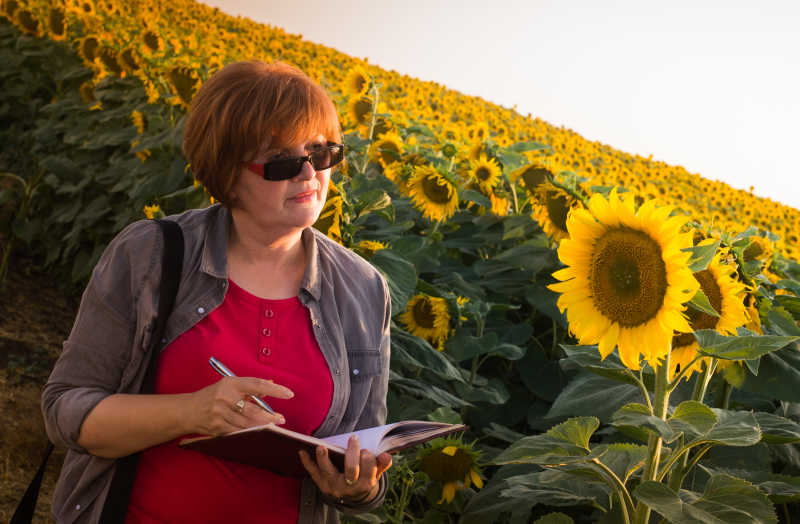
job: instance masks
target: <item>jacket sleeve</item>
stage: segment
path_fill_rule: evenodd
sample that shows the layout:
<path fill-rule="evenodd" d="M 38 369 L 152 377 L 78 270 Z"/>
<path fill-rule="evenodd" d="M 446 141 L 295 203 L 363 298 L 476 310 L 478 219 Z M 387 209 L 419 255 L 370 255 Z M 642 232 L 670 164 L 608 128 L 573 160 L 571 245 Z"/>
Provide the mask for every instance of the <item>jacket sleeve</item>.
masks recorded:
<path fill-rule="evenodd" d="M 83 421 L 99 402 L 109 395 L 119 392 L 125 378 L 130 371 L 135 344 L 145 345 L 150 342 L 136 335 L 144 330 L 137 329 L 142 320 L 137 311 L 145 287 L 150 286 L 152 279 L 161 277 L 155 262 L 160 256 L 161 243 L 157 225 L 148 221 L 140 221 L 127 227 L 109 244 L 97 264 L 82 297 L 78 313 L 71 332 L 43 390 L 41 403 L 47 434 L 53 443 L 86 453 L 85 449 L 77 443 Z"/>

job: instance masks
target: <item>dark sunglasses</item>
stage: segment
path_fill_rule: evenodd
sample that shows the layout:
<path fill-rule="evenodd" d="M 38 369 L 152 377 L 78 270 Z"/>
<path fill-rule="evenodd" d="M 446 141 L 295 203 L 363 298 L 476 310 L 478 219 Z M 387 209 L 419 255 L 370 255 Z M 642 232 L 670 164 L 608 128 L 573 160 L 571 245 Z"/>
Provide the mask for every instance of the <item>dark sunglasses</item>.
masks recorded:
<path fill-rule="evenodd" d="M 285 180 L 293 178 L 300 173 L 305 162 L 309 162 L 316 171 L 321 171 L 339 164 L 344 158 L 344 145 L 340 144 L 329 144 L 328 146 L 314 151 L 305 156 L 276 159 L 263 164 L 249 163 L 244 163 L 246 167 L 255 173 L 262 176 L 264 180 L 275 181 Z"/>

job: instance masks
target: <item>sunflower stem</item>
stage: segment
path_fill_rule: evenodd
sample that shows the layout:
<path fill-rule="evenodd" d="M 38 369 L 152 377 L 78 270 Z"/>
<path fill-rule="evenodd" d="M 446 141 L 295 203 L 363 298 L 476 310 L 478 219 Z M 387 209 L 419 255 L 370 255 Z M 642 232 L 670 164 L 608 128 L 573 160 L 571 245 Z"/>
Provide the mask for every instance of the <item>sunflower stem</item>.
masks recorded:
<path fill-rule="evenodd" d="M 637 384 L 641 390 L 646 403 L 650 413 L 653 414 L 654 412 L 652 403 L 650 397 L 649 392 L 643 380 L 642 373 L 642 369 L 640 366 L 638 379 L 629 369 L 625 368 L 627 373 Z"/>
<path fill-rule="evenodd" d="M 715 370 L 717 363 L 717 358 L 712 358 L 708 366 L 704 367 L 703 373 L 699 376 L 694 389 L 692 399 L 702 403 L 706 393 L 709 384 Z"/>
<path fill-rule="evenodd" d="M 662 363 L 658 365 L 655 371 L 654 415 L 662 420 L 666 420 L 667 409 L 669 402 L 669 398 L 670 392 L 668 388 L 669 358 L 668 352 Z M 642 481 L 654 481 L 658 473 L 661 453 L 663 442 L 661 436 L 651 433 L 649 437 L 648 446 L 648 455 L 645 466 L 645 472 Z M 634 521 L 637 524 L 645 524 L 649 521 L 650 509 L 647 505 L 640 501 L 638 504 Z"/>
<path fill-rule="evenodd" d="M 591 459 L 608 477 L 612 481 L 611 486 L 617 493 L 620 499 L 625 524 L 630 524 L 630 515 L 634 510 L 635 507 L 629 493 L 621 479 L 607 466 L 597 459 Z"/>
<path fill-rule="evenodd" d="M 373 136 L 376 122 L 379 98 L 379 92 L 377 84 L 373 83 L 371 90 L 373 93 L 373 105 L 368 135 L 367 138 L 369 144 L 365 150 L 360 172 L 361 176 L 365 174 L 368 163 L 370 145 L 372 145 Z"/>
<path fill-rule="evenodd" d="M 515 215 L 519 215 L 519 208 L 517 195 L 515 187 L 515 184 L 510 184 L 510 187 L 512 195 L 514 208 Z"/>

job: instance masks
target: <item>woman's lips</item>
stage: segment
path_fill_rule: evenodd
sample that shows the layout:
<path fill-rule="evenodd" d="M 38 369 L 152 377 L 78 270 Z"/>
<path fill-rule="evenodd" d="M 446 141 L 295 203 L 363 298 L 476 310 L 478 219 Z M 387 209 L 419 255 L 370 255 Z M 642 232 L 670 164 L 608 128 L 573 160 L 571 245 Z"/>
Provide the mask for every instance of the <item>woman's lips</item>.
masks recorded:
<path fill-rule="evenodd" d="M 299 201 L 304 201 L 309 199 L 313 197 L 316 193 L 316 191 L 311 190 L 313 191 L 309 191 L 301 193 L 300 193 L 290 198 L 290 200 Z"/>

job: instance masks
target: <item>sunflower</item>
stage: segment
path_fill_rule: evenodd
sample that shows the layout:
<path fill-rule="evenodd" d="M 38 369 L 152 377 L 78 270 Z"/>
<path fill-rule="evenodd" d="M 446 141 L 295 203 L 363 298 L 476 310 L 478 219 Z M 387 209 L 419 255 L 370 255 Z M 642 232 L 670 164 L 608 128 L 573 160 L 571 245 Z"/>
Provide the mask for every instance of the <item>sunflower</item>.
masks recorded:
<path fill-rule="evenodd" d="M 471 162 L 469 174 L 473 181 L 483 188 L 490 190 L 496 186 L 502 173 L 500 166 L 494 158 L 488 158 L 482 154 L 478 159 Z"/>
<path fill-rule="evenodd" d="M 687 312 L 692 330 L 713 329 L 722 334 L 728 335 L 735 334 L 737 328 L 746 324 L 749 319 L 748 309 L 743 305 L 747 287 L 737 279 L 737 269 L 735 265 L 724 263 L 727 258 L 727 250 L 720 250 L 714 257 L 705 270 L 693 273 L 711 305 L 719 314 L 719 318 L 691 308 Z M 688 366 L 697 354 L 699 346 L 693 334 L 687 333 L 673 337 L 672 350 L 670 358 L 671 376 Z M 691 367 L 691 372 L 702 370 L 701 364 L 708 364 L 708 357 L 695 362 Z M 687 381 L 691 373 L 686 374 Z"/>
<path fill-rule="evenodd" d="M 569 237 L 569 233 L 567 229 L 567 218 L 572 209 L 583 207 L 581 201 L 569 192 L 549 182 L 546 182 L 538 185 L 534 193 L 534 197 L 531 201 L 532 209 L 531 216 L 541 227 L 547 236 L 556 242 Z"/>
<path fill-rule="evenodd" d="M 434 347 L 441 352 L 444 348 L 443 344 L 449 336 L 450 326 L 450 316 L 446 299 L 420 294 L 411 298 L 404 313 L 399 316 L 400 321 L 405 324 L 409 332 L 418 337 L 425 339 Z"/>
<path fill-rule="evenodd" d="M 60 6 L 51 6 L 48 12 L 47 21 L 48 35 L 50 39 L 57 41 L 62 41 L 66 39 L 67 33 L 66 10 Z"/>
<path fill-rule="evenodd" d="M 351 97 L 348 103 L 348 113 L 351 119 L 356 126 L 363 125 L 367 125 L 371 117 L 373 110 L 373 101 L 371 98 L 364 96 Z"/>
<path fill-rule="evenodd" d="M 127 73 L 132 74 L 140 69 L 140 60 L 137 51 L 133 48 L 130 47 L 123 50 L 119 55 L 119 61 L 120 63 Z"/>
<path fill-rule="evenodd" d="M 538 186 L 543 183 L 552 180 L 553 174 L 545 167 L 538 164 L 530 164 L 518 169 L 511 173 L 510 179 L 513 184 L 522 178 L 525 188 L 529 193 L 534 194 Z"/>
<path fill-rule="evenodd" d="M 18 0 L 3 0 L 0 4 L 0 12 L 6 16 L 10 21 L 14 21 L 14 15 L 16 11 L 20 6 Z"/>
<path fill-rule="evenodd" d="M 451 503 L 458 489 L 468 489 L 472 483 L 479 489 L 483 487 L 483 481 L 480 474 L 480 468 L 477 463 L 480 455 L 478 451 L 474 450 L 472 445 L 464 444 L 459 438 L 448 438 L 434 441 L 431 446 L 427 446 L 421 449 L 418 455 L 420 468 L 432 480 L 442 484 L 442 494 L 437 504 Z"/>
<path fill-rule="evenodd" d="M 350 69 L 350 70 L 344 79 L 342 85 L 342 92 L 347 95 L 358 97 L 365 95 L 369 88 L 371 81 L 371 77 L 362 66 L 358 65 Z"/>
<path fill-rule="evenodd" d="M 395 132 L 391 131 L 386 133 L 379 135 L 377 140 L 371 153 L 373 160 L 377 160 L 385 168 L 395 162 L 399 161 L 404 150 L 404 146 L 402 138 Z"/>
<path fill-rule="evenodd" d="M 93 81 L 89 80 L 81 84 L 79 90 L 81 97 L 86 104 L 89 104 L 96 101 L 96 98 L 94 94 L 94 85 Z"/>
<path fill-rule="evenodd" d="M 174 105 L 179 105 L 188 109 L 190 103 L 194 95 L 200 87 L 200 79 L 198 73 L 193 69 L 186 67 L 179 66 L 171 68 L 166 74 L 169 84 L 171 90 L 175 96 Z"/>
<path fill-rule="evenodd" d="M 745 248 L 742 253 L 743 258 L 745 262 L 757 261 L 764 262 L 771 260 L 774 252 L 774 246 L 768 238 L 754 235 L 749 238 L 750 242 Z"/>
<path fill-rule="evenodd" d="M 458 206 L 458 199 L 457 188 L 451 181 L 436 170 L 433 166 L 427 165 L 415 166 L 408 184 L 408 190 L 416 207 L 421 211 L 423 215 L 431 220 L 445 220 L 454 214 Z"/>
<path fill-rule="evenodd" d="M 100 65 L 100 69 L 104 72 L 110 73 L 114 76 L 125 77 L 125 72 L 120 64 L 117 54 L 114 50 L 109 47 L 103 46 L 97 51 L 97 55 L 94 63 Z"/>
<path fill-rule="evenodd" d="M 163 38 L 158 33 L 151 29 L 147 29 L 142 34 L 142 40 L 144 44 L 144 51 L 151 54 L 163 51 L 165 46 Z"/>
<path fill-rule="evenodd" d="M 471 141 L 479 141 L 481 142 L 485 140 L 489 137 L 489 124 L 485 121 L 479 121 L 468 127 L 467 132 L 467 138 Z"/>
<path fill-rule="evenodd" d="M 635 370 L 640 368 L 640 353 L 654 367 L 670 350 L 673 331 L 688 332 L 693 331 L 682 311 L 700 287 L 688 266 L 690 252 L 681 250 L 692 246 L 692 233 L 680 233 L 689 217 L 678 215 L 670 217 L 671 206 L 656 207 L 654 201 L 646 201 L 637 211 L 629 198 L 622 199 L 613 189 L 608 200 L 600 194 L 592 195 L 588 209 L 574 209 L 566 220 L 570 238 L 562 240 L 558 250 L 559 258 L 567 267 L 552 274 L 559 282 L 548 287 L 561 294 L 557 303 L 562 312 L 566 311 L 570 331 L 578 338 L 580 344 L 599 344 L 599 351 L 604 359 L 617 346 L 624 366 Z"/>
<path fill-rule="evenodd" d="M 131 120 L 137 130 L 137 134 L 143 134 L 145 127 L 144 118 L 141 112 L 137 110 L 133 110 L 130 115 Z"/>
<path fill-rule="evenodd" d="M 342 234 L 341 229 L 343 218 L 343 199 L 341 193 L 334 183 L 330 183 L 325 204 L 322 209 L 319 217 L 313 226 L 315 228 L 340 244 L 342 243 Z"/>
<path fill-rule="evenodd" d="M 371 258 L 372 255 L 376 252 L 387 248 L 387 244 L 379 241 L 361 240 L 356 246 L 356 250 L 360 253 L 367 258 Z"/>
<path fill-rule="evenodd" d="M 27 9 L 21 8 L 16 8 L 13 19 L 16 26 L 23 32 L 30 35 L 38 37 L 42 37 L 42 25 L 33 12 Z"/>
<path fill-rule="evenodd" d="M 159 205 L 144 205 L 143 212 L 148 219 L 161 218 L 165 216 Z"/>
<path fill-rule="evenodd" d="M 98 38 L 92 35 L 88 35 L 80 40 L 78 46 L 78 54 L 87 66 L 92 66 L 97 55 L 97 51 L 100 44 Z"/>

